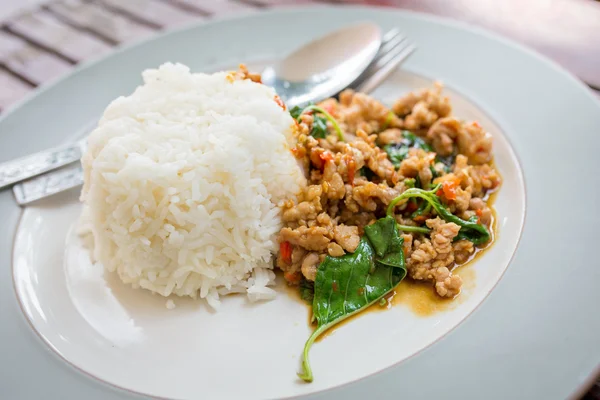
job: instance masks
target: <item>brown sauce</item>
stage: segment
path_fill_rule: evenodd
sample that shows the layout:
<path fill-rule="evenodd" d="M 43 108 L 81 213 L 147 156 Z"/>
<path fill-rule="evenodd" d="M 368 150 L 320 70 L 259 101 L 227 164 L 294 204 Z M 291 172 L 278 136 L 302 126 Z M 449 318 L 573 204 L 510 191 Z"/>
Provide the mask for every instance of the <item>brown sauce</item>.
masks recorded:
<path fill-rule="evenodd" d="M 389 294 L 385 297 L 386 301 L 385 305 L 374 304 L 366 309 L 353 315 L 339 323 L 334 327 L 323 334 L 316 340 L 317 342 L 328 336 L 333 334 L 339 329 L 356 318 L 359 318 L 367 312 L 380 312 L 389 310 L 392 307 L 406 307 L 417 316 L 422 317 L 427 317 L 443 311 L 452 309 L 467 298 L 469 293 L 475 286 L 475 271 L 472 267 L 472 263 L 468 262 L 455 268 L 452 273 L 459 275 L 463 280 L 463 286 L 460 294 L 453 298 L 443 298 L 438 295 L 430 282 L 416 281 L 410 278 L 405 279 Z M 308 324 L 313 327 L 311 307 L 307 305 L 308 311 Z"/>
<path fill-rule="evenodd" d="M 385 298 L 387 302 L 383 305 L 375 304 L 342 321 L 333 328 L 327 331 L 318 338 L 317 342 L 330 335 L 334 334 L 336 330 L 340 328 L 366 312 L 381 312 L 397 306 L 407 308 L 420 317 L 427 317 L 455 307 L 466 299 L 475 287 L 476 281 L 476 272 L 473 267 L 476 260 L 495 243 L 497 236 L 497 217 L 494 205 L 497 195 L 497 189 L 488 193 L 484 199 L 492 211 L 492 220 L 490 226 L 491 240 L 484 246 L 478 247 L 467 261 L 454 267 L 452 273 L 462 277 L 463 283 L 460 294 L 453 298 L 441 298 L 435 291 L 431 282 L 416 281 L 410 278 L 405 279 L 389 294 Z M 285 285 L 292 296 L 308 306 L 308 325 L 312 327 L 317 326 L 312 320 L 312 307 L 300 298 L 298 287 Z"/>

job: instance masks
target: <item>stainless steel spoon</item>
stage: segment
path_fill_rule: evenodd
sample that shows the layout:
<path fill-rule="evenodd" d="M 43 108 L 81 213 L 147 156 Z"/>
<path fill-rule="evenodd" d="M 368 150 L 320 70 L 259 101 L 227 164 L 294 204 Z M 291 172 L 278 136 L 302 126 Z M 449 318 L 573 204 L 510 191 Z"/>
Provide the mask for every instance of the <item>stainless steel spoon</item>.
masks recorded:
<path fill-rule="evenodd" d="M 381 30 L 377 25 L 370 23 L 360 23 L 333 32 L 305 45 L 283 58 L 281 62 L 271 67 L 266 68 L 262 74 L 263 83 L 274 88 L 278 94 L 289 108 L 311 102 L 316 102 L 335 95 L 348 86 L 358 78 L 374 59 L 381 45 L 382 39 Z"/>

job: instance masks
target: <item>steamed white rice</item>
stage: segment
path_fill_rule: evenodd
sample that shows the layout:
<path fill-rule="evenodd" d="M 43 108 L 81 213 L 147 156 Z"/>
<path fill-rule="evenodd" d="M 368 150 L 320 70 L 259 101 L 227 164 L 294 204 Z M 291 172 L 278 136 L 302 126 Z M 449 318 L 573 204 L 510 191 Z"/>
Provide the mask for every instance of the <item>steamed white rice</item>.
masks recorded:
<path fill-rule="evenodd" d="M 294 121 L 274 100 L 275 92 L 266 86 L 246 80 L 233 80 L 227 73 L 193 74 L 183 65 L 166 64 L 155 70 L 143 72 L 144 83 L 130 96 L 118 98 L 110 104 L 89 139 L 88 150 L 82 160 L 86 180 L 81 197 L 85 205 L 83 223 L 93 234 L 93 257 L 109 271 L 116 271 L 123 282 L 167 296 L 171 294 L 205 298 L 212 307 L 219 306 L 219 295 L 235 292 L 245 292 L 251 300 L 270 299 L 276 293 L 266 286 L 273 283 L 272 254 L 277 248 L 275 237 L 281 226 L 279 203 L 297 194 L 306 180 L 289 149 Z"/>

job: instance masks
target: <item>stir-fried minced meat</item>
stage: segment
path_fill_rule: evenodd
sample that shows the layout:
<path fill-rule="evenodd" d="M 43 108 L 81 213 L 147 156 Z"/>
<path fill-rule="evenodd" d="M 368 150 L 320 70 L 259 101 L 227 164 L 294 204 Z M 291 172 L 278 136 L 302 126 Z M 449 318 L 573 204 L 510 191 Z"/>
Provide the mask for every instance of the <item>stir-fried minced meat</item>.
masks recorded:
<path fill-rule="evenodd" d="M 352 191 L 352 197 L 361 208 L 368 211 L 375 211 L 381 204 L 388 205 L 395 197 L 399 195 L 399 192 L 383 183 L 376 184 L 372 182 L 361 183 L 360 185 L 355 185 Z"/>
<path fill-rule="evenodd" d="M 359 243 L 360 238 L 358 234 L 358 226 L 348 226 L 343 224 L 335 227 L 334 230 L 334 237 L 336 241 L 345 251 L 349 252 L 353 252 L 357 247 Z"/>
<path fill-rule="evenodd" d="M 483 197 L 488 191 L 497 187 L 500 183 L 500 177 L 494 168 L 490 164 L 474 165 L 469 165 L 467 157 L 461 154 L 456 157 L 454 173 L 461 181 L 461 188 L 470 189 L 472 197 Z"/>
<path fill-rule="evenodd" d="M 457 294 L 462 284 L 460 277 L 452 276 L 448 267 L 454 263 L 454 253 L 452 245 L 453 240 L 458 233 L 460 227 L 453 223 L 445 223 L 439 218 L 427 220 L 426 225 L 432 229 L 430 239 L 415 240 L 413 244 L 413 250 L 407 264 L 409 274 L 413 279 L 434 281 L 436 290 L 439 295 L 443 297 L 452 297 Z"/>
<path fill-rule="evenodd" d="M 448 116 L 451 112 L 451 106 L 448 98 L 441 95 L 442 89 L 441 83 L 436 82 L 434 89 L 422 89 L 418 91 L 410 93 L 396 101 L 392 108 L 394 113 L 404 118 L 404 128 L 411 130 L 417 130 L 430 127 L 436 121 L 441 118 Z"/>
<path fill-rule="evenodd" d="M 402 134 L 402 130 L 397 128 L 393 128 L 391 129 L 387 129 L 381 132 L 377 136 L 377 145 L 383 146 L 400 142 L 403 136 Z"/>
<path fill-rule="evenodd" d="M 453 243 L 453 248 L 455 257 L 455 261 L 460 264 L 466 263 L 471 256 L 475 250 L 473 243 L 467 240 L 460 240 Z"/>
<path fill-rule="evenodd" d="M 491 135 L 483 129 L 481 125 L 475 121 L 463 125 L 463 129 L 459 131 L 457 144 L 459 153 L 464 154 L 468 159 L 471 164 L 478 165 L 490 162 L 492 158 L 492 142 Z"/>
<path fill-rule="evenodd" d="M 302 262 L 301 269 L 303 275 L 309 280 L 314 281 L 315 279 L 318 266 L 320 259 L 319 254 L 314 252 L 310 252 L 312 253 L 307 254 Z"/>
<path fill-rule="evenodd" d="M 466 221 L 472 219 L 492 229 L 493 215 L 486 196 L 500 185 L 500 177 L 492 164 L 492 138 L 477 122 L 464 122 L 453 116 L 449 99 L 442 95 L 442 86 L 437 82 L 434 87 L 410 93 L 396 101 L 391 109 L 365 94 L 348 90 L 341 93 L 339 99 L 328 99 L 317 105 L 335 119 L 341 130 L 341 137 L 331 120 L 327 120 L 327 135 L 314 134 L 313 125 L 323 116 L 313 109 L 299 115 L 296 133 L 298 144 L 292 151 L 306 170 L 308 185 L 296 198 L 283 205 L 282 220 L 284 224 L 278 239 L 286 249 L 291 245 L 292 251 L 278 257 L 277 263 L 290 283 L 297 284 L 302 277 L 310 282 L 316 279 L 318 268 L 326 257 L 339 257 L 356 250 L 366 227 L 384 216 L 392 200 L 413 186 L 426 190 L 437 187 L 436 196 L 447 211 Z M 451 271 L 471 259 L 478 247 L 466 239 L 456 240 L 462 226 L 443 219 L 421 199 L 414 198 L 397 203 L 392 213 L 400 228 L 408 277 L 415 280 L 431 282 L 435 291 L 442 297 L 453 297 L 461 291 L 462 279 Z M 391 145 L 398 151 L 394 159 L 387 151 Z"/>
<path fill-rule="evenodd" d="M 387 153 L 380 148 L 376 146 L 375 141 L 376 135 L 367 136 L 365 132 L 360 129 L 357 133 L 357 140 L 349 145 L 361 152 L 364 164 L 377 176 L 389 182 L 394 182 L 395 168 L 388 158 Z"/>
<path fill-rule="evenodd" d="M 437 154 L 441 156 L 449 156 L 453 151 L 458 133 L 461 128 L 461 123 L 457 118 L 451 117 L 446 117 L 438 120 L 430 127 L 427 133 L 427 138 L 431 143 Z"/>
<path fill-rule="evenodd" d="M 363 93 L 358 93 L 351 90 L 345 90 L 340 95 L 340 103 L 337 112 L 340 122 L 345 128 L 345 130 L 353 133 L 359 130 L 369 133 L 377 132 L 387 121 L 388 125 L 395 125 L 400 123 L 400 119 L 392 114 L 392 118 L 390 119 L 389 108 L 385 106 L 377 100 Z"/>
<path fill-rule="evenodd" d="M 245 64 L 240 64 L 238 70 L 230 73 L 229 78 L 231 80 L 243 80 L 247 79 L 257 83 L 262 83 L 261 76 L 260 74 L 254 73 L 249 72 Z"/>
<path fill-rule="evenodd" d="M 433 174 L 430 168 L 435 158 L 435 153 L 429 153 L 421 149 L 412 148 L 409 152 L 408 156 L 401 162 L 399 172 L 404 176 L 414 178 L 418 176 L 423 186 L 427 187 L 430 183 L 433 177 Z"/>
<path fill-rule="evenodd" d="M 293 245 L 302 247 L 308 250 L 321 251 L 325 250 L 331 239 L 330 230 L 324 227 L 315 226 L 311 227 L 301 226 L 299 228 L 293 229 L 285 227 L 280 231 L 281 240 L 288 242 Z"/>

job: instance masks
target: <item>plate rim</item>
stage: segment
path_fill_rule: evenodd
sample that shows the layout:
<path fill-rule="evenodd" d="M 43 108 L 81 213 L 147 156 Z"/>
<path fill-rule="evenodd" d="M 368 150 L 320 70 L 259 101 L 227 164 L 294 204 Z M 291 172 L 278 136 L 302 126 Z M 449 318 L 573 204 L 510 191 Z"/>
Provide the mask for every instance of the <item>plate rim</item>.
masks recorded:
<path fill-rule="evenodd" d="M 321 395 L 362 381 L 373 376 L 407 362 L 418 356 L 453 332 L 476 311 L 481 307 L 505 275 L 513 260 L 519 247 L 525 229 L 528 206 L 527 184 L 521 160 L 510 138 L 506 135 L 501 123 L 492 116 L 484 109 L 477 106 L 478 110 L 497 126 L 503 139 L 508 143 L 508 152 L 516 161 L 517 176 L 523 189 L 523 209 L 518 216 L 520 228 L 515 247 L 499 277 L 487 291 L 478 303 L 452 327 L 426 345 L 407 357 L 362 376 L 346 382 L 305 394 L 294 395 L 278 398 L 282 400 L 295 400 L 315 395 Z M 13 267 L 12 272 L 12 282 L 19 307 L 25 318 L 30 328 L 45 345 L 52 350 L 55 355 L 75 370 L 97 382 L 138 396 L 149 396 L 161 400 L 171 400 L 173 398 L 155 395 L 150 395 L 107 381 L 73 362 L 63 355 L 61 351 L 36 328 L 19 295 Z M 27 207 L 20 209 L 19 217 L 15 231 L 11 255 L 12 266 L 16 255 L 16 237 L 18 233 Z M 444 87 L 449 89 L 474 106 L 478 103 L 468 95 L 463 93 L 452 85 L 444 83 Z M 436 79 L 407 68 L 404 69 L 411 75 L 429 81 L 433 81 Z M 496 235 L 499 229 L 496 225 Z M 69 230 L 73 229 L 72 225 Z"/>
<path fill-rule="evenodd" d="M 350 10 L 374 10 L 392 12 L 396 14 L 402 14 L 408 17 L 433 23 L 484 36 L 488 40 L 493 40 L 518 50 L 534 58 L 552 68 L 555 72 L 568 77 L 572 85 L 576 86 L 584 92 L 600 110 L 600 101 L 584 83 L 572 73 L 553 60 L 539 53 L 535 50 L 489 30 L 463 22 L 411 10 L 393 9 L 383 6 L 345 5 L 341 6 L 327 5 L 316 5 L 314 6 L 296 6 L 279 9 L 274 8 L 256 12 L 245 12 L 197 22 L 178 28 L 159 33 L 116 49 L 104 56 L 79 64 L 67 74 L 57 78 L 30 93 L 23 99 L 7 109 L 0 117 L 0 128 L 4 126 L 5 121 L 11 117 L 14 113 L 28 106 L 32 99 L 36 98 L 54 89 L 81 72 L 121 53 L 154 41 L 163 38 L 186 31 L 190 31 L 233 20 L 240 20 L 268 14 L 268 17 L 275 18 L 279 15 L 291 14 L 299 12 L 307 12 L 320 11 L 324 9 L 333 9 L 337 11 Z M 439 341 L 453 331 L 482 306 L 489 295 L 504 276 L 508 266 L 503 272 L 501 277 L 478 305 L 457 325 L 444 335 L 411 356 L 399 362 L 353 381 L 308 394 L 288 397 L 285 399 L 292 399 L 308 397 L 333 391 L 345 386 L 360 382 L 371 376 L 375 375 L 414 358 L 423 351 Z M 16 290 L 12 267 L 11 263 L 11 271 L 13 294 L 17 299 L 22 315 L 44 345 L 52 349 L 52 353 L 65 361 L 70 367 L 88 377 L 92 377 L 95 384 L 100 383 L 111 389 L 117 387 L 82 370 L 60 356 L 47 341 L 41 338 L 24 311 L 16 294 Z M 589 389 L 600 374 L 600 363 L 572 393 L 570 397 L 575 398 Z M 520 244 L 527 221 L 526 217 L 529 204 L 527 191 L 525 191 L 525 210 L 523 214 L 521 231 L 517 248 Z M 512 140 L 505 135 L 521 167 L 521 158 L 515 150 Z M 503 126 L 493 114 L 483 107 L 485 113 L 500 126 Z M 453 87 L 462 96 L 472 101 L 470 94 Z M 119 387 L 120 390 L 139 396 L 138 392 Z M 20 225 L 23 213 L 21 208 L 18 216 L 16 226 Z M 12 231 L 11 243 L 14 245 L 17 229 Z M 509 267 L 516 254 L 516 250 L 511 256 Z M 526 176 L 522 173 L 522 178 L 526 188 Z M 11 262 L 14 256 L 14 251 L 10 251 Z"/>

